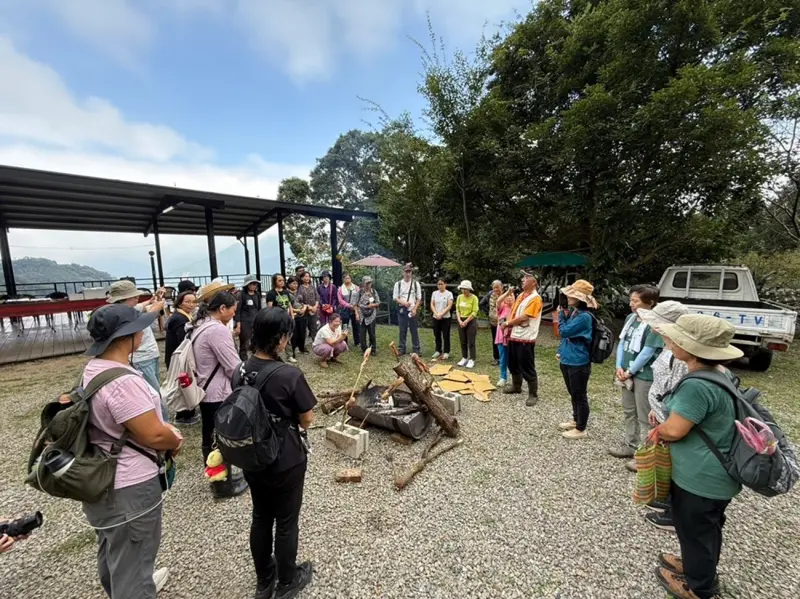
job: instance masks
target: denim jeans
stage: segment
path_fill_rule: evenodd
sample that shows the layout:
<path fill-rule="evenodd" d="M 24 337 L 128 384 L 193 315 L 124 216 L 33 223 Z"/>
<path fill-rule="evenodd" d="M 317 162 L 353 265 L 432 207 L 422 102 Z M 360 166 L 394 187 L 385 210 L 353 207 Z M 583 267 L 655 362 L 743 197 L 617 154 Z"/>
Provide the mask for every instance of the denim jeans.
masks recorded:
<path fill-rule="evenodd" d="M 500 378 L 507 381 L 508 354 L 508 347 L 502 344 L 495 344 L 495 347 L 498 353 L 499 357 Z"/>
<path fill-rule="evenodd" d="M 411 318 L 408 309 L 402 307 L 398 309 L 399 332 L 399 338 L 398 349 L 400 354 L 407 354 L 407 336 L 410 329 L 412 341 L 412 351 L 420 355 L 421 351 L 418 328 L 419 324 L 417 316 Z"/>
<path fill-rule="evenodd" d="M 138 362 L 134 361 L 133 365 L 135 369 L 139 371 L 154 390 L 160 395 L 159 366 L 159 358 L 152 359 Z M 165 422 L 169 422 L 169 411 L 162 397 L 161 404 L 162 415 Z"/>

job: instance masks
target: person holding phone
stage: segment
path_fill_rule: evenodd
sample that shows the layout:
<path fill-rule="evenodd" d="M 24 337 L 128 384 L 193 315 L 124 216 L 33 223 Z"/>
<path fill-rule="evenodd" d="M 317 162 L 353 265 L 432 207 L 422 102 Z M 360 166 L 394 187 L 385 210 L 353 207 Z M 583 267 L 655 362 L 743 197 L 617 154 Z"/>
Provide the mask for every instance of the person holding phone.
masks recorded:
<path fill-rule="evenodd" d="M 403 279 L 394 284 L 393 299 L 398 306 L 399 341 L 398 348 L 400 356 L 406 354 L 408 333 L 410 328 L 412 342 L 412 351 L 417 354 L 421 354 L 421 347 L 418 329 L 419 324 L 417 315 L 422 302 L 422 293 L 420 284 L 413 279 L 413 266 L 410 262 L 403 267 Z"/>

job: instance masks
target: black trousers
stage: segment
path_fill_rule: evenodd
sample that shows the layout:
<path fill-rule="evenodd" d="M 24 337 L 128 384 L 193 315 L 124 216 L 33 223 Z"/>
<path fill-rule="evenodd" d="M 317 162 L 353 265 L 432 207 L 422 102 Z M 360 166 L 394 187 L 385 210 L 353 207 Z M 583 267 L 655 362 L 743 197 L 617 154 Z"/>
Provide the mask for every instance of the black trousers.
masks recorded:
<path fill-rule="evenodd" d="M 433 319 L 433 331 L 435 339 L 435 351 L 439 353 L 449 354 L 451 350 L 451 334 L 452 318 L 448 317 L 449 318 Z"/>
<path fill-rule="evenodd" d="M 535 343 L 524 343 L 515 341 L 511 339 L 508 344 L 509 358 L 508 368 L 512 376 L 521 376 L 535 392 L 538 392 L 538 375 L 535 365 Z"/>
<path fill-rule="evenodd" d="M 222 402 L 210 403 L 203 402 L 199 404 L 201 414 L 202 428 L 202 446 L 204 465 L 213 444 L 213 434 L 215 429 L 214 422 L 214 416 Z"/>
<path fill-rule="evenodd" d="M 493 358 L 495 361 L 499 361 L 500 357 L 498 348 L 495 342 L 498 326 L 496 325 L 490 325 L 491 335 L 491 343 L 493 350 Z"/>
<path fill-rule="evenodd" d="M 361 346 L 362 352 L 366 352 L 368 347 L 372 347 L 372 352 L 373 356 L 377 352 L 376 333 L 376 328 L 377 320 L 368 325 L 363 323 L 360 324 L 361 330 Z"/>
<path fill-rule="evenodd" d="M 342 319 L 342 325 L 349 325 L 352 332 L 352 339 L 355 346 L 360 345 L 360 331 L 361 327 L 359 322 L 355 317 L 353 310 L 347 309 L 341 309 L 339 313 Z"/>
<path fill-rule="evenodd" d="M 250 547 L 257 576 L 260 581 L 270 582 L 276 575 L 280 584 L 289 584 L 293 580 L 295 573 L 299 534 L 299 519 L 302 503 L 307 461 L 283 472 L 277 473 L 244 473 L 245 478 L 250 487 L 253 509 L 253 513 L 250 536 Z M 274 561 L 273 558 L 273 540 L 274 542 Z M 276 530 L 273 537 L 273 525 Z"/>
<path fill-rule="evenodd" d="M 463 328 L 459 326 L 459 336 L 462 358 L 474 360 L 476 359 L 476 348 L 477 326 L 477 322 L 473 319 Z"/>
<path fill-rule="evenodd" d="M 717 568 L 722 546 L 722 529 L 726 521 L 725 512 L 730 500 L 714 500 L 698 496 L 681 488 L 673 482 L 671 486 L 672 516 L 680 546 L 686 580 L 692 591 L 701 599 L 708 599 L 717 594 Z"/>
<path fill-rule="evenodd" d="M 305 347 L 308 323 L 307 322 L 307 316 L 306 315 L 295 317 L 292 345 L 293 350 L 300 350 L 301 352 L 305 352 Z"/>
<path fill-rule="evenodd" d="M 585 431 L 590 411 L 588 399 L 588 384 L 591 373 L 591 364 L 580 366 L 567 366 L 562 364 L 560 367 L 565 383 L 567 390 L 571 397 L 573 414 L 573 419 L 577 424 L 576 428 L 580 431 Z"/>
<path fill-rule="evenodd" d="M 240 329 L 239 340 L 239 356 L 242 361 L 247 361 L 249 356 L 248 352 L 253 330 L 253 323 L 239 322 Z"/>

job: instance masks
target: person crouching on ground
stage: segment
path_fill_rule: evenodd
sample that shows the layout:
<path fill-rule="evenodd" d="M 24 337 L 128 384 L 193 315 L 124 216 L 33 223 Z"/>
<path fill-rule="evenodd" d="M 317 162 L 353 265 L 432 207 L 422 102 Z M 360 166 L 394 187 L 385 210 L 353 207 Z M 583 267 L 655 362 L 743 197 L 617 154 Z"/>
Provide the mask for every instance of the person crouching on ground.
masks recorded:
<path fill-rule="evenodd" d="M 250 535 L 250 546 L 258 581 L 255 599 L 273 599 L 287 599 L 295 597 L 312 579 L 312 564 L 308 562 L 296 565 L 299 531 L 299 521 L 307 463 L 307 451 L 303 436 L 314 420 L 313 409 L 317 401 L 301 370 L 280 364 L 280 355 L 290 343 L 293 330 L 293 319 L 285 310 L 270 308 L 259 313 L 255 319 L 252 341 L 253 356 L 243 365 L 246 376 L 255 378 L 264 368 L 275 368 L 269 379 L 269 383 L 260 389 L 262 401 L 270 413 L 285 420 L 289 427 L 281 441 L 281 448 L 276 461 L 266 470 L 243 473 L 251 489 L 253 516 Z"/>
<path fill-rule="evenodd" d="M 649 391 L 648 398 L 651 410 L 649 417 L 649 423 L 652 428 L 665 421 L 667 416 L 663 400 L 677 385 L 680 380 L 688 373 L 688 367 L 683 361 L 676 359 L 671 350 L 665 347 L 652 365 L 653 377 L 653 383 Z M 667 324 L 675 324 L 680 317 L 689 313 L 688 307 L 676 301 L 668 301 L 657 304 L 652 310 L 639 309 L 638 316 L 659 335 L 659 326 Z M 658 528 L 674 532 L 674 528 L 671 511 L 671 503 L 668 498 L 665 502 L 654 501 L 648 504 L 649 511 L 645 515 L 646 520 Z"/>
<path fill-rule="evenodd" d="M 202 428 L 202 452 L 204 464 L 212 450 L 215 426 L 214 419 L 219 406 L 232 393 L 231 378 L 241 362 L 228 325 L 233 320 L 239 304 L 230 291 L 234 286 L 215 281 L 202 288 L 198 293 L 199 307 L 190 332 L 197 370 L 196 380 L 198 385 L 205 390 L 205 396 L 200 405 Z M 217 499 L 232 497 L 242 494 L 247 489 L 247 485 L 239 471 L 229 466 L 227 480 L 211 483 L 212 494 Z"/>
<path fill-rule="evenodd" d="M 678 385 L 664 400 L 668 419 L 651 430 L 648 441 L 656 444 L 661 440 L 669 442 L 672 464 L 671 498 L 674 523 L 682 555 L 662 554 L 658 558 L 662 565 L 656 571 L 657 579 L 671 595 L 680 599 L 706 599 L 718 596 L 720 590 L 717 568 L 722 547 L 722 530 L 726 520 L 725 511 L 730 502 L 741 490 L 741 485 L 730 477 L 718 459 L 698 433 L 699 427 L 724 456 L 730 452 L 735 430 L 736 411 L 734 402 L 721 385 L 706 380 L 688 379 Z M 724 376 L 733 377 L 722 365 L 743 356 L 742 351 L 730 345 L 736 329 L 730 323 L 712 316 L 695 314 L 681 316 L 675 324 L 658 325 L 667 346 L 678 360 L 685 362 L 689 372 L 716 371 Z"/>
<path fill-rule="evenodd" d="M 154 573 L 155 562 L 161 540 L 162 520 L 162 488 L 159 479 L 156 452 L 169 450 L 177 454 L 183 443 L 183 438 L 177 429 L 166 423 L 162 415 L 160 395 L 130 364 L 129 357 L 143 343 L 144 333 L 156 319 L 159 311 L 141 314 L 132 306 L 116 304 L 97 309 L 86 324 L 93 341 L 86 353 L 93 358 L 87 363 L 82 375 L 82 384 L 85 389 L 93 378 L 110 369 L 119 368 L 130 370 L 130 374 L 121 376 L 102 387 L 90 401 L 88 440 L 106 451 L 127 431 L 140 452 L 125 444 L 119 453 L 113 487 L 97 503 L 83 503 L 83 510 L 91 526 L 95 528 L 98 542 L 97 562 L 100 581 L 106 594 L 113 599 L 154 599 L 169 575 L 165 567 Z"/>
<path fill-rule="evenodd" d="M 341 317 L 338 313 L 334 313 L 330 317 L 327 324 L 321 327 L 314 340 L 312 348 L 314 353 L 320 360 L 320 366 L 327 369 L 328 361 L 337 361 L 337 357 L 348 350 L 347 340 L 348 334 L 341 330 Z"/>
<path fill-rule="evenodd" d="M 632 312 L 627 319 L 621 334 L 617 350 L 616 367 L 616 382 L 621 388 L 622 402 L 625 424 L 623 443 L 619 446 L 610 448 L 608 453 L 614 457 L 627 459 L 626 466 L 630 471 L 636 472 L 635 461 L 632 459 L 636 448 L 646 440 L 649 429 L 649 415 L 650 409 L 648 397 L 653 380 L 652 365 L 664 346 L 663 339 L 638 317 L 638 309 L 652 309 L 657 305 L 659 298 L 659 291 L 656 287 L 641 285 L 632 288 L 630 292 L 630 305 Z"/>
<path fill-rule="evenodd" d="M 537 291 L 537 279 L 531 272 L 524 272 L 521 281 L 522 292 L 517 298 L 511 312 L 510 317 L 504 324 L 503 328 L 511 330 L 509 341 L 509 369 L 512 379 L 511 385 L 507 386 L 504 392 L 508 394 L 520 394 L 522 390 L 522 381 L 526 380 L 528 387 L 528 397 L 525 405 L 531 407 L 538 403 L 538 375 L 535 365 L 535 346 L 541 324 L 542 308 L 542 300 Z"/>
<path fill-rule="evenodd" d="M 594 327 L 593 317 L 589 310 L 596 310 L 598 306 L 593 296 L 594 286 L 586 280 L 579 280 L 560 291 L 568 298 L 568 307 L 559 309 L 558 318 L 560 342 L 557 355 L 566 387 L 571 399 L 573 420 L 559 424 L 563 437 L 574 440 L 585 438 L 590 409 L 588 398 L 588 384 L 591 374 L 591 359 L 592 335 Z"/>
<path fill-rule="evenodd" d="M 239 339 L 239 356 L 242 361 L 248 360 L 248 351 L 253 323 L 255 316 L 262 308 L 262 299 L 260 289 L 260 282 L 258 278 L 248 274 L 245 278 L 238 300 L 239 304 L 234 317 L 235 333 Z"/>
<path fill-rule="evenodd" d="M 510 286 L 500 297 L 496 307 L 498 322 L 494 339 L 494 343 L 499 359 L 500 378 L 497 383 L 497 388 L 502 388 L 507 384 L 508 356 L 508 340 L 510 336 L 510 329 L 504 328 L 501 325 L 507 321 L 511 313 L 515 300 L 513 288 Z"/>
<path fill-rule="evenodd" d="M 465 280 L 458 286 L 461 293 L 456 302 L 456 314 L 459 327 L 459 336 L 462 358 L 457 365 L 461 367 L 474 368 L 476 357 L 477 319 L 479 311 L 479 304 L 478 299 L 475 295 L 470 281 Z"/>

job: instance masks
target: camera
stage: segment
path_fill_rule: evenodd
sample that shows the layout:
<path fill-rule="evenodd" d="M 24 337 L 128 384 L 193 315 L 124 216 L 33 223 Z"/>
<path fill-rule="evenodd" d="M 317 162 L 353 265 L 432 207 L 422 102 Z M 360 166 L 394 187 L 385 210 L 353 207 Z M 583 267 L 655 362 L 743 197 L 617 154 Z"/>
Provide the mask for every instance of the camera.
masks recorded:
<path fill-rule="evenodd" d="M 561 293 L 559 293 L 559 298 L 558 303 L 560 308 L 566 311 L 569 307 L 569 302 L 568 298 L 565 294 Z"/>
<path fill-rule="evenodd" d="M 36 513 L 6 523 L 0 524 L 0 536 L 6 535 L 13 538 L 29 534 L 34 530 L 40 527 L 43 523 L 43 517 L 42 513 L 37 511 Z"/>

